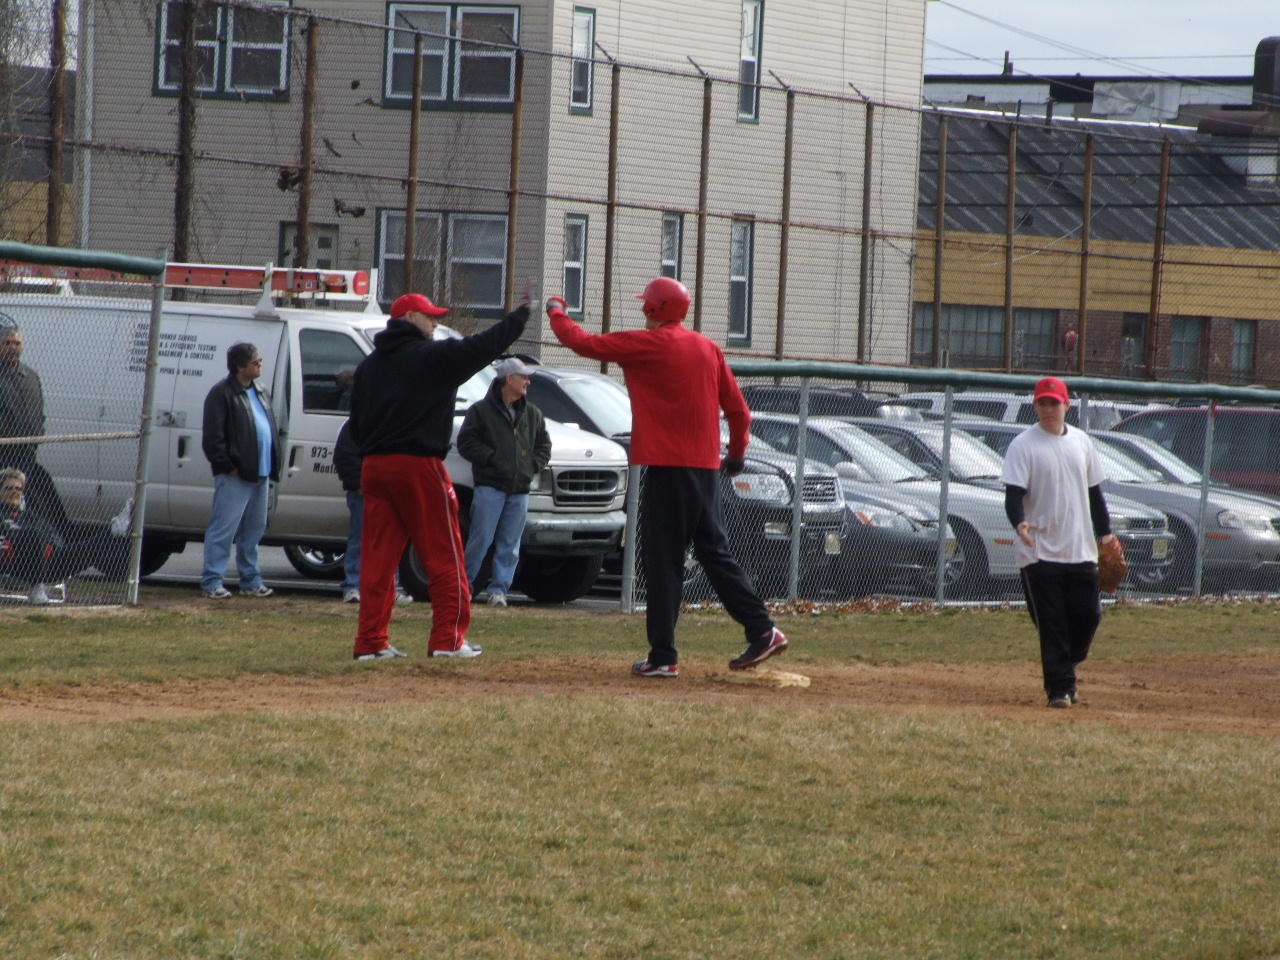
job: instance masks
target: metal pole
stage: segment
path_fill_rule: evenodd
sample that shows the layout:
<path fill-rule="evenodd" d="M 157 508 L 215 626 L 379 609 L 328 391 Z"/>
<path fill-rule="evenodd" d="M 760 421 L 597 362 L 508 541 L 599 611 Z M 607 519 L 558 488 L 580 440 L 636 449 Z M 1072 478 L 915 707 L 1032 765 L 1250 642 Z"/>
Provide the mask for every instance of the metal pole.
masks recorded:
<path fill-rule="evenodd" d="M 423 72 L 422 57 L 423 35 L 415 32 L 412 79 L 412 92 L 406 188 L 406 206 L 404 230 L 403 293 L 416 292 L 416 219 L 419 163 L 419 150 Z M 429 289 L 434 294 L 434 282 Z"/>
<path fill-rule="evenodd" d="M 704 74 L 703 87 L 703 104 L 698 204 L 698 227 L 696 250 L 693 330 L 698 331 L 702 329 L 704 276 L 708 215 L 707 216 L 712 106 L 712 79 Z"/>
<path fill-rule="evenodd" d="M 1077 324 L 1076 369 L 1082 376 L 1085 372 L 1088 332 L 1088 301 L 1094 166 L 1094 136 L 1090 134 L 1086 136 L 1085 145 L 1081 215 L 1081 251 L 1079 271 L 1079 290 Z"/>
<path fill-rule="evenodd" d="M 859 277 L 860 281 L 856 357 L 859 362 L 866 362 L 869 337 L 869 316 L 871 281 L 871 251 L 872 247 L 871 222 L 872 186 L 874 146 L 874 125 L 875 109 L 873 104 L 866 102 L 864 122 L 864 151 L 860 259 Z"/>
<path fill-rule="evenodd" d="M 942 471 L 940 478 L 939 507 L 939 528 L 935 562 L 935 602 L 940 607 L 944 605 L 945 595 L 946 543 L 946 531 L 948 524 L 950 457 L 951 436 L 953 419 L 953 388 L 949 383 L 944 390 Z M 966 564 L 970 561 L 966 557 Z"/>
<path fill-rule="evenodd" d="M 1003 369 L 1010 373 L 1013 368 L 1013 344 L 1015 331 L 1013 297 L 1014 244 L 1016 224 L 1016 184 L 1018 127 L 1010 124 L 1008 143 L 1006 198 L 1006 218 L 1003 341 Z"/>
<path fill-rule="evenodd" d="M 1160 306 L 1167 210 L 1171 149 L 1171 139 L 1166 135 L 1163 142 L 1152 264 L 1152 275 L 1149 312 L 1147 320 L 1145 340 L 1145 377 L 1154 380 L 1155 374 L 1158 321 Z"/>
<path fill-rule="evenodd" d="M 628 467 L 628 484 L 626 497 L 622 573 L 622 579 L 620 593 L 620 607 L 622 613 L 632 613 L 636 611 L 635 594 L 636 572 L 636 541 L 638 529 L 638 501 L 643 469 L 640 465 L 633 464 Z"/>
<path fill-rule="evenodd" d="M 938 162 L 935 208 L 934 270 L 931 366 L 938 367 L 942 365 L 942 356 L 943 268 L 947 187 L 947 144 L 948 138 L 947 117 L 940 116 L 938 126 L 938 143 L 937 150 Z"/>
<path fill-rule="evenodd" d="M 173 257 L 178 262 L 190 262 L 189 246 L 193 219 L 194 167 L 194 146 L 196 115 L 195 101 L 197 74 L 196 26 L 202 7 L 202 0 L 185 0 L 182 8 L 184 13 L 181 53 L 181 75 L 178 105 L 178 130 L 176 175 L 175 180 Z M 182 291 L 175 291 L 175 299 L 182 299 Z"/>
<path fill-rule="evenodd" d="M 60 246 L 64 201 L 65 130 L 67 109 L 65 36 L 66 32 L 66 0 L 51 0 L 52 33 L 50 45 L 51 74 L 50 79 L 48 167 L 46 218 L 46 245 Z"/>
<path fill-rule="evenodd" d="M 523 50 L 517 49 L 515 53 L 513 107 L 511 124 L 507 216 L 506 259 L 506 284 L 505 299 L 507 311 L 515 307 L 516 270 L 515 265 L 517 228 L 518 222 L 521 149 L 524 60 Z"/>
<path fill-rule="evenodd" d="M 317 75 L 319 56 L 318 20 L 313 16 L 306 21 L 306 60 L 304 77 L 301 132 L 299 184 L 293 267 L 306 268 L 310 261 L 311 213 L 310 215 L 314 167 L 314 140 Z"/>
<path fill-rule="evenodd" d="M 792 500 L 792 511 L 790 531 L 790 551 L 788 577 L 788 598 L 793 602 L 798 598 L 801 543 L 804 524 L 804 482 L 807 457 L 807 425 L 811 378 L 801 377 L 800 385 L 796 448 L 795 481 Z"/>
<path fill-rule="evenodd" d="M 774 354 L 776 359 L 784 358 L 787 279 L 789 264 L 789 248 L 794 128 L 795 94 L 789 87 L 786 96 L 786 109 L 781 208 L 780 245 L 779 251 L 775 340 Z"/>
<path fill-rule="evenodd" d="M 614 243 L 617 213 L 618 132 L 619 128 L 620 66 L 615 60 L 611 69 L 611 90 L 607 180 L 607 199 L 604 260 L 602 285 L 603 301 L 601 316 L 601 333 L 607 333 L 611 329 L 614 259 Z M 607 372 L 608 362 L 600 361 L 600 372 Z"/>
<path fill-rule="evenodd" d="M 154 417 L 154 409 L 158 363 L 158 349 L 165 291 L 165 275 L 163 271 L 152 279 L 150 321 L 142 403 L 139 442 L 135 473 L 133 498 L 134 506 L 131 520 L 126 601 L 127 605 L 137 605 L 139 597 L 141 553 L 145 514 L 145 496 L 147 472 Z M 156 257 L 164 259 L 167 251 L 159 250 Z"/>
<path fill-rule="evenodd" d="M 1203 574 L 1202 568 L 1205 549 L 1205 536 L 1207 517 L 1207 499 L 1211 478 L 1213 439 L 1216 414 L 1217 400 L 1211 400 L 1206 408 L 1206 418 L 1202 459 L 1203 468 L 1199 494 L 1199 508 L 1196 535 L 1196 548 L 1193 578 L 1193 596 L 1198 597 L 1202 594 Z"/>

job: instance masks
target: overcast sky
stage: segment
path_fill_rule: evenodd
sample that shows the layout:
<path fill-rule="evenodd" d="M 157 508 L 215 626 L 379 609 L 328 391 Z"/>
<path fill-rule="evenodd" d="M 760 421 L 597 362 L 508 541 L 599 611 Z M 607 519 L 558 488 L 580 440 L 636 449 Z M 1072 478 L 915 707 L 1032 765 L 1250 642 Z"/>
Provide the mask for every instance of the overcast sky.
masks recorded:
<path fill-rule="evenodd" d="M 1020 0 L 930 0 L 926 5 L 925 73 L 998 73 L 1008 50 L 1016 73 L 1055 74 L 1218 76 L 1252 76 L 1256 43 L 1268 36 L 1280 36 L 1280 0 Z"/>

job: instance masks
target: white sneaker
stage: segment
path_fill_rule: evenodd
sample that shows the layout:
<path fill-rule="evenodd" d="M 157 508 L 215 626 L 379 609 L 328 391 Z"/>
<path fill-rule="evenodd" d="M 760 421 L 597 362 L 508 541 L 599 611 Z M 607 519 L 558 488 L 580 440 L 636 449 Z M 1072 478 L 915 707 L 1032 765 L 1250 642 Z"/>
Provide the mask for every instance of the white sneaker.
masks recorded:
<path fill-rule="evenodd" d="M 354 588 L 343 591 L 341 602 L 345 604 L 349 604 L 353 603 L 358 604 L 361 598 L 359 590 Z"/>
<path fill-rule="evenodd" d="M 45 584 L 38 582 L 28 596 L 28 603 L 35 605 L 47 605 L 51 602 L 47 592 Z"/>
<path fill-rule="evenodd" d="M 360 661 L 399 658 L 403 658 L 408 657 L 406 653 L 391 645 L 389 645 L 376 653 L 354 654 L 353 659 Z"/>
<path fill-rule="evenodd" d="M 505 594 L 499 593 L 490 593 L 486 601 L 488 605 L 493 606 L 507 607 L 508 606 Z"/>
<path fill-rule="evenodd" d="M 398 605 L 411 604 L 414 602 L 414 598 L 408 593 L 401 588 L 397 588 L 395 603 Z"/>
<path fill-rule="evenodd" d="M 457 650 L 438 650 L 430 651 L 430 657 L 472 658 L 480 656 L 482 652 L 482 648 L 464 642 Z"/>
<path fill-rule="evenodd" d="M 134 498 L 128 498 L 120 512 L 109 521 L 109 528 L 112 536 L 123 538 L 129 536 L 131 529 Z"/>

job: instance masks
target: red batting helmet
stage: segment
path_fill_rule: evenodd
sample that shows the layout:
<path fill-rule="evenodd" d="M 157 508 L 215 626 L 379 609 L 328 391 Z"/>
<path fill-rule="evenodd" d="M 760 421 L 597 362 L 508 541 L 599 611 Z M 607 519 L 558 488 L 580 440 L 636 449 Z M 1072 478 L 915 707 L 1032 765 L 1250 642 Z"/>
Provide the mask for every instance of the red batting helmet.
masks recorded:
<path fill-rule="evenodd" d="M 649 282 L 642 294 L 636 295 L 636 299 L 643 300 L 643 312 L 647 318 L 663 323 L 684 320 L 691 302 L 689 291 L 681 282 L 669 277 L 658 277 Z"/>

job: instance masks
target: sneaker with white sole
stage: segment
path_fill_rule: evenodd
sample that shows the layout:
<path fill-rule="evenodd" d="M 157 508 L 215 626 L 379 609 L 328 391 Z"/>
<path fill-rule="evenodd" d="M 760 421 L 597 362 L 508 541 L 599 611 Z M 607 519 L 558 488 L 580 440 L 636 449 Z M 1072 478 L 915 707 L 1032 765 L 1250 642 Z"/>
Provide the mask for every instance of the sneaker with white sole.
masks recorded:
<path fill-rule="evenodd" d="M 126 537 L 130 534 L 132 523 L 132 515 L 134 504 L 134 497 L 128 498 L 120 512 L 109 521 L 109 528 L 112 536 L 120 538 Z"/>
<path fill-rule="evenodd" d="M 232 597 L 232 592 L 220 585 L 218 587 L 208 590 L 203 591 L 204 597 L 208 599 L 226 599 Z"/>
<path fill-rule="evenodd" d="M 397 588 L 395 603 L 399 605 L 411 604 L 415 602 L 413 597 L 407 592 L 401 588 Z"/>
<path fill-rule="evenodd" d="M 467 642 L 463 642 L 461 646 L 454 650 L 433 650 L 429 651 L 429 656 L 434 657 L 467 658 L 479 657 L 482 653 L 482 648 L 478 646 L 474 646 Z"/>
<path fill-rule="evenodd" d="M 27 599 L 30 604 L 35 605 L 48 605 L 51 601 L 46 588 L 46 585 L 42 583 L 37 583 L 29 594 Z"/>
<path fill-rule="evenodd" d="M 638 676 L 653 678 L 677 678 L 679 674 L 679 664 L 655 665 L 646 659 L 633 664 L 632 673 Z"/>
<path fill-rule="evenodd" d="M 771 657 L 783 653 L 787 648 L 789 644 L 787 639 L 781 631 L 774 627 L 767 636 L 750 644 L 743 653 L 729 662 L 729 668 L 735 670 L 750 669 Z"/>
<path fill-rule="evenodd" d="M 487 605 L 494 606 L 507 607 L 508 605 L 506 595 L 501 593 L 490 593 L 486 601 Z"/>
<path fill-rule="evenodd" d="M 399 658 L 403 658 L 408 657 L 406 653 L 391 645 L 373 653 L 359 653 L 353 654 L 353 659 L 359 661 Z"/>
<path fill-rule="evenodd" d="M 358 604 L 361 598 L 359 590 L 354 588 L 343 591 L 341 603 L 348 604 L 354 603 Z"/>
<path fill-rule="evenodd" d="M 1051 708 L 1060 709 L 1071 708 L 1073 701 L 1070 694 L 1064 693 L 1065 694 L 1049 695 L 1047 706 Z"/>
<path fill-rule="evenodd" d="M 249 588 L 241 588 L 238 593 L 242 596 L 257 598 L 265 598 L 274 595 L 274 590 L 264 584 L 260 584 L 255 587 Z"/>

